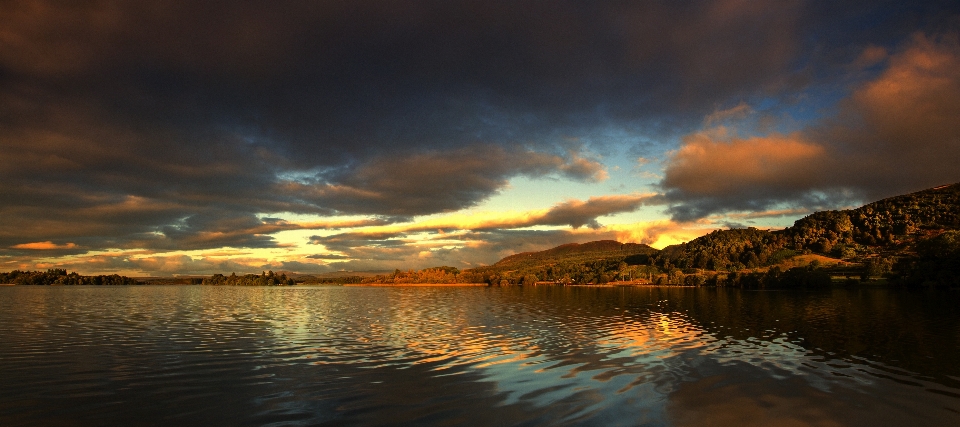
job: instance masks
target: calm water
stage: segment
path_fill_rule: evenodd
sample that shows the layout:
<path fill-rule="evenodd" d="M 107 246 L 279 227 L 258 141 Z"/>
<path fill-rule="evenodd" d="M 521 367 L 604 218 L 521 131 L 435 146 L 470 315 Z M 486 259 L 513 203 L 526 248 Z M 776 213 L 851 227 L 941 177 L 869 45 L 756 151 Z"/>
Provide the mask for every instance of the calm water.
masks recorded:
<path fill-rule="evenodd" d="M 713 425 L 843 426 L 960 425 L 960 295 L 955 292 L 911 292 L 888 290 L 839 290 L 812 292 L 661 288 L 364 288 L 318 287 L 271 288 L 142 286 L 138 287 L 0 287 L 0 425 L 258 425 L 281 426 L 318 425 L 598 425 L 708 426 Z"/>

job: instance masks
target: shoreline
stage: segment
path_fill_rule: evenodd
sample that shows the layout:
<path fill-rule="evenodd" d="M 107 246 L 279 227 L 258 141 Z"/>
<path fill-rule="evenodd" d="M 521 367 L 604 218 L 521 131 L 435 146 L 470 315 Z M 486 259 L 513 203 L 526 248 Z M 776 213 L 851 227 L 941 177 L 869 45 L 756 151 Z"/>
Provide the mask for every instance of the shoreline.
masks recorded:
<path fill-rule="evenodd" d="M 373 283 L 367 284 L 354 284 L 341 284 L 345 287 L 485 287 L 490 285 L 483 283 L 410 283 L 388 284 Z"/>

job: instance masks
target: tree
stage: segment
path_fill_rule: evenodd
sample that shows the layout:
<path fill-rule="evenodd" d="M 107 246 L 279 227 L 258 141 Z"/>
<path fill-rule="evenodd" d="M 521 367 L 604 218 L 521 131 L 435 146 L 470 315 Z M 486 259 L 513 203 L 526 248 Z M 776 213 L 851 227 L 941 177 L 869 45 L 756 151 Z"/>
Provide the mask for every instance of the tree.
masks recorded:
<path fill-rule="evenodd" d="M 917 246 L 917 259 L 905 268 L 904 281 L 910 285 L 939 286 L 947 286 L 956 287 L 960 286 L 960 231 L 948 231 L 928 240 L 921 241 Z"/>

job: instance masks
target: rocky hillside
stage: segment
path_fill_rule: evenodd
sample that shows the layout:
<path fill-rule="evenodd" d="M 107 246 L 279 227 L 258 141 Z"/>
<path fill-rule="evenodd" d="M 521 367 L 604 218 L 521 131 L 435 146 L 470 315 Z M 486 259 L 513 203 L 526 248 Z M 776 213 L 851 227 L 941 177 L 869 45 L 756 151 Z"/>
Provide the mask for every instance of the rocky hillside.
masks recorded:
<path fill-rule="evenodd" d="M 655 256 L 654 264 L 665 271 L 672 268 L 723 271 L 736 271 L 778 264 L 785 259 L 801 253 L 814 253 L 858 263 L 868 267 L 876 267 L 878 274 L 915 271 L 919 259 L 930 254 L 929 250 L 917 250 L 927 247 L 926 242 L 945 234 L 940 240 L 951 241 L 949 236 L 960 230 L 960 184 L 952 184 L 873 202 L 856 209 L 818 212 L 797 220 L 793 226 L 778 231 L 768 231 L 749 228 L 716 231 L 686 243 L 665 248 Z"/>

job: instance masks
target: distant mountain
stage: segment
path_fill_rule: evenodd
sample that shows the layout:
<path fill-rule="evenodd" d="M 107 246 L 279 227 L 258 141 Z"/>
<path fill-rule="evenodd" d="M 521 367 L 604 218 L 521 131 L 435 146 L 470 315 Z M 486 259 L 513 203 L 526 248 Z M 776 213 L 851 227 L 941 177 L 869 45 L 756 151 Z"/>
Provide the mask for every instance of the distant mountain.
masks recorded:
<path fill-rule="evenodd" d="M 492 284 L 531 284 L 543 281 L 565 283 L 605 283 L 622 277 L 627 267 L 650 264 L 652 257 L 659 251 L 645 244 L 623 243 L 610 240 L 604 240 L 580 244 L 572 243 L 537 252 L 527 252 L 509 256 L 490 266 L 480 267 L 465 271 L 463 275 L 474 281 L 480 281 Z"/>
<path fill-rule="evenodd" d="M 613 256 L 650 255 L 656 253 L 656 249 L 644 244 L 626 243 L 610 240 L 600 240 L 581 244 L 573 243 L 566 244 L 538 252 L 525 252 L 505 257 L 493 265 L 502 267 L 534 261 L 561 261 L 573 258 L 589 258 Z"/>

